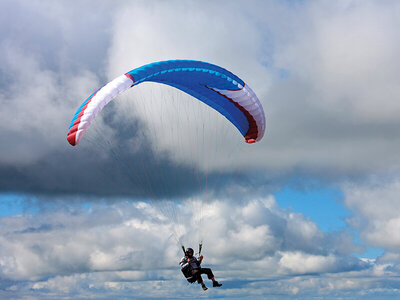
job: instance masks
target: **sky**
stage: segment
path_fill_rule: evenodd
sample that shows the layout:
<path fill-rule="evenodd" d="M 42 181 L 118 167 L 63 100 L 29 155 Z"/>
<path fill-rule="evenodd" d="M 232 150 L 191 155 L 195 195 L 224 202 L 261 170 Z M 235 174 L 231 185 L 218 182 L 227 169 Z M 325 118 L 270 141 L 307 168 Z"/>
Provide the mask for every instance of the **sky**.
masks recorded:
<path fill-rule="evenodd" d="M 400 3 L 396 1 L 343 0 L 335 1 L 256 1 L 223 1 L 91 1 L 1 0 L 0 5 L 0 169 L 0 299 L 187 299 L 200 298 L 247 299 L 394 299 L 400 290 L 400 134 L 398 129 L 400 124 L 400 59 Z M 226 68 L 245 80 L 261 100 L 266 116 L 266 132 L 262 141 L 247 146 L 236 129 L 215 112 L 179 91 L 154 84 L 136 86 L 105 107 L 77 147 L 71 147 L 66 140 L 68 126 L 76 110 L 89 95 L 115 77 L 148 63 L 170 59 L 190 59 L 206 61 Z M 195 247 L 203 240 L 204 265 L 212 268 L 222 287 L 203 292 L 198 285 L 186 283 L 177 265 L 182 255 L 180 244 Z"/>

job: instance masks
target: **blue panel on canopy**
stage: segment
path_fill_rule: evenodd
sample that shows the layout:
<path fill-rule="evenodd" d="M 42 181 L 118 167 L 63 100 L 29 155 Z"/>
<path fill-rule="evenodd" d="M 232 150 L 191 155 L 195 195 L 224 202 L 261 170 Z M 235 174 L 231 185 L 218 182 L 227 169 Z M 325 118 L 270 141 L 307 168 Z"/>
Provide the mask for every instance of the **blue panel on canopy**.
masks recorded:
<path fill-rule="evenodd" d="M 158 62 L 143 66 L 126 73 L 131 75 L 135 81 L 135 85 L 145 81 L 161 83 L 175 87 L 197 98 L 222 114 L 238 128 L 242 135 L 245 135 L 249 128 L 249 124 L 245 115 L 238 107 L 223 96 L 209 88 L 215 88 L 223 90 L 237 90 L 244 86 L 244 82 L 234 74 L 221 67 L 200 61 L 192 61 L 172 60 L 168 61 Z"/>

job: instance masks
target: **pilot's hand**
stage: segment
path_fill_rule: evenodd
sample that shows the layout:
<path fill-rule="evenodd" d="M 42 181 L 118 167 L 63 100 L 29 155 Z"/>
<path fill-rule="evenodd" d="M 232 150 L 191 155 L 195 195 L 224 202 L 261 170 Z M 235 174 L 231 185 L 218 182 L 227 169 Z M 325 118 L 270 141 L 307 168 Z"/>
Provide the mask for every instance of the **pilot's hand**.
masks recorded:
<path fill-rule="evenodd" d="M 188 257 L 187 262 L 190 263 L 190 258 L 189 259 Z"/>
<path fill-rule="evenodd" d="M 200 261 L 204 260 L 203 259 L 203 255 L 200 256 Z"/>

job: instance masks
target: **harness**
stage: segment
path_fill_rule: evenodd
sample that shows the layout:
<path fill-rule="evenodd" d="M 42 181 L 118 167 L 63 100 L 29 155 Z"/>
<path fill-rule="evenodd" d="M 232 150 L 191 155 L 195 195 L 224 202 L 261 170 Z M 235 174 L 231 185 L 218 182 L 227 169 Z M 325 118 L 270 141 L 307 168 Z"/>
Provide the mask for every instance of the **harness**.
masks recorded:
<path fill-rule="evenodd" d="M 198 277 L 194 275 L 196 274 L 192 274 L 192 270 L 193 270 L 192 266 L 189 264 L 185 269 L 181 269 L 182 272 L 185 277 L 189 283 L 193 283 L 196 282 L 197 278 Z M 202 246 L 202 241 L 199 245 L 199 255 L 201 254 Z M 182 244 L 182 249 L 185 255 L 187 258 L 185 248 Z"/>
<path fill-rule="evenodd" d="M 189 283 L 193 283 L 196 282 L 197 278 L 192 273 L 192 267 L 189 265 L 186 269 L 182 270 L 182 272 L 185 277 Z"/>

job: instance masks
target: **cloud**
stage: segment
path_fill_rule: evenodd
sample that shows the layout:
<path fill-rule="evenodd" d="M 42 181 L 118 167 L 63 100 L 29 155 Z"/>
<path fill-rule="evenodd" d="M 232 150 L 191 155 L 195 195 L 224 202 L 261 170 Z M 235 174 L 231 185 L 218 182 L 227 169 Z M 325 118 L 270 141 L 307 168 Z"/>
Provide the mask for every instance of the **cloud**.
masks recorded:
<path fill-rule="evenodd" d="M 354 228 L 360 231 L 360 236 L 366 243 L 375 247 L 387 249 L 388 253 L 384 254 L 383 258 L 398 260 L 397 256 L 392 254 L 396 253 L 400 245 L 399 228 L 400 230 L 400 217 L 398 213 L 400 206 L 398 199 L 400 184 L 397 176 L 388 181 L 377 177 L 372 177 L 367 183 L 355 185 L 356 184 L 349 184 L 344 187 L 345 199 L 345 204 L 354 212 L 354 216 L 348 219 L 348 223 Z"/>
<path fill-rule="evenodd" d="M 185 245 L 195 247 L 199 239 L 195 220 L 199 215 L 199 202 L 175 204 L 169 208 L 182 216 L 179 220 L 184 227 L 174 221 L 173 214 L 165 216 L 153 205 L 143 202 L 120 201 L 111 205 L 103 204 L 93 205 L 88 209 L 74 204 L 52 207 L 45 206 L 34 215 L 27 214 L 1 218 L 0 245 L 0 274 L 2 285 L 2 294 L 7 298 L 12 294 L 45 298 L 54 294 L 80 298 L 86 295 L 107 298 L 129 294 L 139 298 L 177 296 L 189 297 L 197 295 L 198 287 L 187 286 L 179 271 L 178 262 L 182 253 L 173 235 L 181 230 Z M 214 291 L 212 295 L 228 296 L 261 295 L 278 293 L 287 296 L 295 294 L 306 298 L 311 292 L 316 290 L 323 295 L 333 295 L 366 289 L 365 293 L 382 293 L 373 289 L 384 287 L 393 291 L 397 279 L 390 277 L 398 273 L 397 265 L 357 259 L 348 254 L 341 254 L 335 249 L 334 237 L 323 233 L 305 217 L 299 214 L 294 219 L 292 212 L 280 209 L 271 197 L 238 203 L 222 200 L 203 204 L 206 211 L 212 207 L 212 214 L 204 213 L 203 228 L 205 264 L 212 267 L 217 277 L 227 285 L 226 289 Z M 289 242 L 297 231 L 311 225 L 315 228 L 302 236 L 306 246 Z M 393 286 L 386 285 L 393 279 Z"/>
<path fill-rule="evenodd" d="M 136 192 L 144 183 L 125 179 L 112 170 L 117 166 L 110 143 L 128 151 L 116 158 L 124 164 L 135 168 L 138 178 L 146 178 L 145 169 L 153 176 L 151 185 L 157 196 L 183 195 L 201 189 L 193 184 L 195 169 L 219 177 L 218 184 L 232 182 L 237 173 L 256 178 L 271 189 L 295 176 L 316 177 L 330 182 L 398 169 L 398 98 L 396 54 L 400 44 L 395 29 L 398 21 L 393 14 L 398 4 L 390 1 L 380 4 L 373 2 L 308 3 L 254 2 L 245 7 L 234 4 L 208 2 L 206 6 L 191 2 L 181 5 L 172 5 L 161 2 L 149 3 L 100 2 L 95 10 L 89 2 L 69 4 L 62 2 L 5 2 L 1 4 L 7 13 L 2 20 L 8 30 L 0 30 L 1 76 L 0 95 L 2 124 L 0 138 L 5 142 L 0 150 L 1 190 L 39 193 L 92 193 L 105 194 L 112 195 L 129 194 L 150 196 L 151 190 Z M 223 119 L 180 93 L 151 85 L 136 88 L 120 98 L 115 105 L 109 105 L 97 119 L 87 140 L 88 148 L 98 148 L 105 172 L 117 180 L 111 185 L 105 176 L 100 176 L 95 163 L 87 163 L 94 154 L 76 154 L 84 149 L 72 149 L 66 144 L 65 133 L 73 113 L 83 100 L 101 85 L 129 69 L 154 61 L 174 58 L 200 59 L 216 63 L 238 74 L 254 89 L 265 107 L 267 119 L 267 132 L 263 142 L 251 146 L 234 142 L 243 140 Z M 160 169 L 188 180 L 178 187 L 171 179 L 160 179 Z M 58 179 L 58 188 L 54 189 L 39 178 L 41 174 Z M 203 135 L 198 136 L 192 133 L 200 129 L 197 122 L 186 122 L 195 118 L 202 114 Z M 164 180 L 179 190 L 163 191 Z M 148 168 L 136 166 L 138 161 L 152 162 Z M 24 14 L 23 23 L 10 21 Z M 182 108 L 178 119 L 175 106 Z M 60 168 L 60 158 L 67 162 Z M 22 29 L 30 27 L 29 34 Z"/>
<path fill-rule="evenodd" d="M 195 168 L 192 162 L 185 165 L 175 162 L 182 153 L 166 153 L 156 145 L 150 149 L 164 133 L 152 127 L 146 128 L 140 118 L 133 118 L 136 107 L 110 105 L 96 121 L 87 137 L 88 146 L 80 145 L 79 149 L 72 149 L 65 140 L 68 125 L 77 106 L 103 82 L 111 78 L 105 71 L 108 48 L 112 45 L 114 37 L 113 25 L 115 9 L 119 7 L 102 1 L 96 9 L 103 14 L 94 14 L 92 5 L 86 3 L 65 7 L 66 3 L 43 2 L 39 5 L 21 2 L 3 2 L 4 11 L 9 11 L 8 21 L 14 15 L 24 14 L 24 24 L 7 21 L 8 31 L 3 33 L 0 48 L 2 66 L 1 74 L 6 80 L 0 85 L 0 102 L 4 108 L 0 114 L 3 121 L 0 137 L 4 142 L 0 150 L 0 190 L 45 194 L 71 194 L 83 193 L 95 195 L 132 195 L 144 197 L 161 197 L 179 196 L 189 192 L 194 193 L 203 188 L 207 179 L 210 185 L 222 184 L 231 180 L 232 174 L 220 175 L 220 173 L 205 177 L 201 169 Z M 193 139 L 183 138 L 179 133 L 171 140 L 171 132 L 176 131 L 190 116 L 182 115 L 179 126 L 169 129 L 169 142 L 179 144 L 178 138 L 189 141 L 192 159 L 203 162 L 210 171 L 218 160 L 207 159 L 208 144 L 196 148 Z M 32 25 L 29 35 L 20 30 L 20 26 Z M 76 10 L 81 15 L 76 22 L 70 22 Z M 179 102 L 183 96 L 172 93 L 172 98 Z M 121 112 L 121 108 L 131 114 L 129 119 Z M 154 114 L 154 119 L 163 120 L 162 116 Z M 90 26 L 85 26 L 87 19 L 91 20 Z M 166 120 L 160 124 L 167 128 Z M 19 35 L 8 34 L 14 31 Z M 207 127 L 213 127 L 211 121 Z M 166 104 L 161 109 L 168 109 Z"/>
<path fill-rule="evenodd" d="M 387 148 L 396 149 L 400 146 L 393 139 L 397 134 L 398 88 L 395 80 L 397 76 L 396 57 L 399 40 L 393 28 L 397 28 L 397 20 L 392 13 L 394 2 L 379 6 L 373 2 L 337 3 L 308 3 L 293 5 L 271 3 L 243 8 L 240 15 L 234 3 L 223 8 L 213 3 L 208 9 L 217 13 L 213 14 L 196 8 L 196 4 L 191 3 L 189 12 L 186 7 L 170 9 L 167 4 L 126 6 L 116 21 L 117 31 L 110 52 L 110 72 L 115 75 L 121 72 L 128 61 L 135 65 L 141 65 L 149 62 L 149 56 L 157 60 L 181 57 L 215 61 L 242 76 L 254 89 L 263 103 L 267 114 L 267 134 L 264 141 L 252 153 L 253 160 L 247 164 L 288 173 L 294 168 L 310 173 L 342 175 L 352 175 L 367 172 L 385 171 L 394 164 L 398 167 L 397 150 L 387 154 Z M 173 146 L 160 139 L 156 145 L 173 153 Z M 157 126 L 156 118 L 144 121 L 150 126 Z M 168 118 L 168 124 L 175 124 L 172 116 Z M 331 149 L 336 149 L 340 155 L 332 155 Z M 141 50 L 136 46 L 135 40 L 140 40 Z M 166 131 L 159 125 L 157 130 Z M 241 38 L 233 39 L 232 34 Z M 153 26 L 142 26 L 148 23 Z M 207 19 L 207 23 L 200 22 Z"/>
<path fill-rule="evenodd" d="M 399 66 L 398 3 L 394 1 L 280 2 L 251 1 L 245 6 L 232 2 L 149 2 L 97 1 L 95 8 L 92 2 L 2 1 L 0 5 L 0 136 L 0 190 L 41 196 L 40 201 L 34 203 L 43 209 L 34 214 L 0 218 L 0 298 L 54 298 L 55 294 L 73 298 L 160 297 L 198 297 L 197 287 L 187 285 L 177 270 L 176 261 L 180 254 L 173 233 L 194 246 L 204 235 L 206 260 L 227 289 L 211 290 L 211 296 L 263 298 L 265 294 L 282 299 L 293 297 L 307 299 L 317 294 L 328 297 L 390 298 L 398 291 L 399 257 L 398 181 L 399 153 Z M 101 85 L 128 70 L 153 61 L 176 58 L 205 60 L 225 67 L 243 78 L 258 95 L 266 110 L 267 131 L 263 142 L 252 146 L 231 142 L 243 139 L 219 116 L 186 96 L 169 88 L 147 85 L 136 87 L 106 107 L 78 148 L 71 148 L 64 138 L 73 113 L 82 101 Z M 345 196 L 343 200 L 354 215 L 347 219 L 348 226 L 358 231 L 361 244 L 355 244 L 352 231 L 325 233 L 313 222 L 298 212 L 280 209 L 269 194 L 300 175 L 302 181 L 317 178 L 330 184 L 339 182 Z M 352 253 L 360 253 L 363 245 L 385 248 L 384 254 L 375 261 L 355 258 Z M 79 205 L 94 200 L 89 210 Z M 144 199 L 148 202 L 133 202 L 130 198 Z M 169 219 L 159 214 L 158 209 L 167 214 Z"/>

